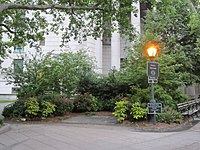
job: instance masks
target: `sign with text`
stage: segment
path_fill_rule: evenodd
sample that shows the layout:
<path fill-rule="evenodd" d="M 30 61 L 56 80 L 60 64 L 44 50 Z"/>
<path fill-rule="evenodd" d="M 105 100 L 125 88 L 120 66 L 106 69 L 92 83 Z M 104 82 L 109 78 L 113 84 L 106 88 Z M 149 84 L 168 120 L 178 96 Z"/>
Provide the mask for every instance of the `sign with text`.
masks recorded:
<path fill-rule="evenodd" d="M 147 69 L 148 83 L 157 83 L 158 82 L 159 70 L 159 64 L 156 62 L 147 62 Z"/>
<path fill-rule="evenodd" d="M 157 79 L 159 75 L 159 64 L 156 62 L 147 62 L 147 75 L 153 79 Z"/>

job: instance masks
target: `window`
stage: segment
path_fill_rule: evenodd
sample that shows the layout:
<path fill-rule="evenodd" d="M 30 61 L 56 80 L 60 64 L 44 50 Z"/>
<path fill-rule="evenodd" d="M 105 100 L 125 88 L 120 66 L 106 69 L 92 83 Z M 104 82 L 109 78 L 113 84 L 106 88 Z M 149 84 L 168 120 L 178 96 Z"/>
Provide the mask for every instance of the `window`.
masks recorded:
<path fill-rule="evenodd" d="M 120 58 L 120 67 L 121 69 L 125 68 L 125 63 L 127 59 L 125 58 Z"/>
<path fill-rule="evenodd" d="M 13 63 L 14 65 L 14 73 L 19 73 L 23 71 L 22 68 L 23 70 L 23 59 L 14 59 Z"/>
<path fill-rule="evenodd" d="M 24 51 L 24 47 L 20 46 L 16 46 L 14 49 L 14 53 L 23 53 Z"/>
<path fill-rule="evenodd" d="M 106 28 L 103 34 L 103 42 L 102 40 L 103 44 L 104 45 L 111 45 L 111 37 L 110 33 L 111 27 L 110 29 L 111 23 L 112 22 L 108 22 L 105 24 Z"/>
<path fill-rule="evenodd" d="M 111 37 L 110 37 L 107 35 L 103 34 L 103 45 L 111 45 Z"/>
<path fill-rule="evenodd" d="M 12 87 L 12 93 L 15 94 L 17 93 L 17 89 L 19 88 L 16 87 Z"/>

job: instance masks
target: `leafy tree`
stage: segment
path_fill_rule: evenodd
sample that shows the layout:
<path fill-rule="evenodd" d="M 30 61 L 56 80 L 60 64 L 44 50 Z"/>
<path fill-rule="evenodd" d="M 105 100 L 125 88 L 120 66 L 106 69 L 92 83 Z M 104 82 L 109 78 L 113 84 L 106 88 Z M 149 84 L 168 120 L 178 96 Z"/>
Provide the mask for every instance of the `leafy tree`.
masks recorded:
<path fill-rule="evenodd" d="M 144 51 L 145 43 L 151 41 L 157 41 L 160 45 L 160 57 L 156 58 L 155 61 L 158 61 L 160 65 L 160 71 L 159 82 L 155 89 L 155 97 L 158 102 L 162 102 L 163 104 L 173 106 L 177 103 L 186 100 L 186 96 L 177 89 L 183 85 L 187 85 L 199 81 L 199 56 L 200 52 L 199 41 L 200 38 L 199 25 L 200 24 L 199 19 L 200 17 L 198 11 L 200 10 L 194 8 L 190 1 L 186 0 L 169 0 L 167 1 L 163 1 L 153 4 L 154 9 L 148 10 L 146 18 L 144 21 L 144 35 L 142 35 L 138 42 L 134 44 L 134 51 L 130 51 L 129 56 L 128 54 L 127 62 L 120 78 L 124 80 L 128 84 L 132 85 L 132 94 L 135 95 L 130 98 L 134 101 L 144 102 L 148 102 L 148 96 L 140 96 L 143 94 L 149 89 L 149 85 L 147 82 L 146 67 L 146 63 L 149 59 L 144 55 Z"/>
<path fill-rule="evenodd" d="M 177 73 L 185 73 L 180 76 L 181 80 L 183 80 L 185 84 L 190 84 L 194 82 L 199 81 L 200 63 L 199 59 L 200 53 L 200 17 L 199 10 L 188 0 L 169 0 L 167 1 L 163 1 L 154 5 L 155 10 L 150 10 L 147 12 L 147 16 L 144 22 L 145 22 L 144 29 L 146 33 L 153 33 L 155 37 L 156 37 L 161 41 L 163 46 L 162 48 L 161 57 L 168 57 L 167 59 L 169 60 L 168 65 L 172 68 L 169 70 L 173 70 Z"/>
<path fill-rule="evenodd" d="M 19 86 L 18 93 L 18 97 L 24 98 L 36 96 L 40 96 L 45 94 L 45 91 L 50 91 L 54 93 L 59 93 L 65 95 L 69 98 L 75 92 L 80 79 L 85 76 L 89 75 L 93 73 L 92 68 L 92 60 L 85 53 L 80 51 L 76 53 L 65 53 L 59 54 L 55 56 L 50 53 L 47 55 L 42 56 L 41 53 L 38 58 L 37 55 L 33 57 L 33 59 L 26 61 L 24 68 L 18 68 L 22 71 L 14 72 L 12 65 L 7 71 L 7 75 L 6 77 L 9 83 L 14 83 L 18 88 Z"/>
<path fill-rule="evenodd" d="M 38 47 L 37 41 L 41 40 L 45 34 L 52 32 L 59 33 L 60 31 L 63 33 L 62 40 L 64 44 L 73 38 L 79 41 L 83 38 L 85 41 L 89 35 L 95 38 L 101 37 L 102 33 L 106 34 L 111 35 L 111 32 L 115 31 L 120 28 L 120 32 L 129 36 L 131 40 L 135 36 L 134 28 L 129 19 L 127 14 L 131 12 L 136 13 L 136 8 L 131 4 L 137 0 L 122 0 L 118 1 L 112 0 L 67 0 L 69 1 L 61 0 L 4 0 L 0 0 L 0 37 L 1 41 L 0 46 L 1 47 L 0 56 L 2 56 L 6 53 L 6 49 L 13 46 L 30 44 L 30 46 Z M 3 35 L 9 39 L 7 40 L 3 40 Z M 49 20 L 44 16 L 49 16 L 51 20 Z"/>

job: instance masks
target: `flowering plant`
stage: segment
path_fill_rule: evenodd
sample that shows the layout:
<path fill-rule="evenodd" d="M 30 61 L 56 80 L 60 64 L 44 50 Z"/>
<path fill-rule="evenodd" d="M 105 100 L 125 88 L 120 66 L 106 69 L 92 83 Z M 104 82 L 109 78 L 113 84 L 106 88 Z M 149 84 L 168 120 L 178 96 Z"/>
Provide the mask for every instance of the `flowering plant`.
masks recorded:
<path fill-rule="evenodd" d="M 97 97 L 96 99 L 92 94 L 86 93 L 83 94 L 77 94 L 74 98 L 73 100 L 74 104 L 74 111 L 77 112 L 95 111 L 99 110 L 98 109 Z"/>
<path fill-rule="evenodd" d="M 55 109 L 54 115 L 58 116 L 67 114 L 68 113 L 72 111 L 74 106 L 73 103 L 73 101 L 67 98 L 63 97 L 60 97 L 51 101 L 56 105 L 56 111 Z"/>

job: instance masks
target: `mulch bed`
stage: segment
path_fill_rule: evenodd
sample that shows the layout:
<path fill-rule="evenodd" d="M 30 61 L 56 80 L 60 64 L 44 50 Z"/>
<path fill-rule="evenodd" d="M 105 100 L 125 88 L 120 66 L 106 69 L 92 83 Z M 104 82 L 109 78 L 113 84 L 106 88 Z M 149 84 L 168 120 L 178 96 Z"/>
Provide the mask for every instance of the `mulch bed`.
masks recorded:
<path fill-rule="evenodd" d="M 15 120 L 8 120 L 5 122 L 16 123 L 34 124 L 41 123 L 59 123 L 63 120 L 69 119 L 70 118 L 79 116 L 84 115 L 91 116 L 95 115 L 96 116 L 113 116 L 112 113 L 113 112 L 102 111 L 100 112 L 96 112 L 72 113 L 67 114 L 63 116 L 59 116 L 49 117 L 45 119 L 25 120 L 21 119 Z M 131 122 L 126 120 L 121 123 L 122 126 L 126 126 L 138 128 L 146 130 L 151 129 L 160 130 L 171 129 L 175 129 L 180 128 L 187 125 L 188 126 L 192 126 L 193 124 L 189 122 L 177 123 L 165 124 L 167 123 L 156 123 L 156 125 L 154 125 L 150 123 L 147 121 L 139 121 Z M 119 123 L 118 125 L 120 125 Z"/>

